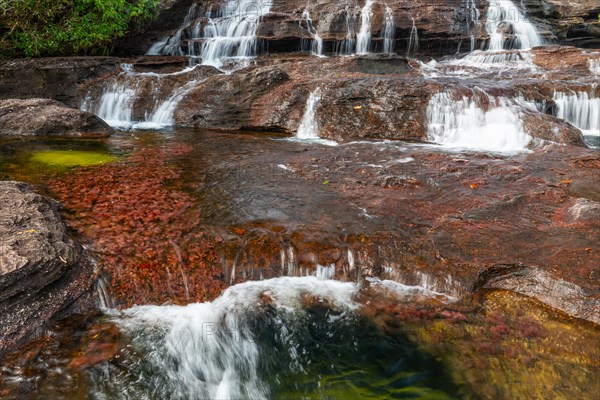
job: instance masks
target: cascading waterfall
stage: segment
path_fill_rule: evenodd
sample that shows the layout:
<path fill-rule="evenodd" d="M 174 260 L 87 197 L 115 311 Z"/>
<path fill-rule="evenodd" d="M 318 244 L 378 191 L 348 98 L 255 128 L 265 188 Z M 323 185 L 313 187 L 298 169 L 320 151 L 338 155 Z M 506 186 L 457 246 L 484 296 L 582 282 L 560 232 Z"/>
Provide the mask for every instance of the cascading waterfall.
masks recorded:
<path fill-rule="evenodd" d="M 600 58 L 596 59 L 589 59 L 588 62 L 589 69 L 591 73 L 596 75 L 600 75 Z"/>
<path fill-rule="evenodd" d="M 457 98 L 446 92 L 435 94 L 431 99 L 427 109 L 428 133 L 429 140 L 449 148 L 470 149 L 497 152 L 516 152 L 526 150 L 532 139 L 530 135 L 525 132 L 521 119 L 520 106 L 504 98 L 496 98 L 486 95 L 486 102 L 489 108 L 484 109 L 472 98 L 464 96 Z"/>
<path fill-rule="evenodd" d="M 301 122 L 297 132 L 296 137 L 300 139 L 319 139 L 319 128 L 316 116 L 316 109 L 321 99 L 321 92 L 320 88 L 318 88 L 310 93 L 306 105 L 305 111 Z"/>
<path fill-rule="evenodd" d="M 489 51 L 500 51 L 506 48 L 505 33 L 505 29 L 514 36 L 508 43 L 508 49 L 529 49 L 533 47 L 542 45 L 544 42 L 542 38 L 535 27 L 512 1 L 508 0 L 491 0 L 489 5 L 486 23 L 486 30 L 490 37 Z"/>
<path fill-rule="evenodd" d="M 305 9 L 302 15 L 302 20 L 306 21 L 306 27 L 307 31 L 311 34 L 312 38 L 311 45 L 311 51 L 313 55 L 319 56 L 323 56 L 323 39 L 319 36 L 318 31 L 314 25 L 310 15 L 309 11 Z M 307 46 L 303 45 L 302 51 L 306 51 Z"/>
<path fill-rule="evenodd" d="M 151 114 L 146 116 L 146 121 L 137 123 L 132 126 L 133 129 L 159 129 L 175 125 L 173 116 L 177 106 L 185 96 L 195 88 L 198 83 L 197 81 L 190 81 L 183 86 L 176 89 L 173 93 L 167 100 L 160 102 L 158 106 Z"/>
<path fill-rule="evenodd" d="M 370 46 L 371 42 L 371 21 L 373 16 L 373 12 L 372 7 L 376 0 L 367 0 L 364 7 L 361 11 L 361 24 L 359 32 L 357 36 L 356 54 L 365 54 L 369 53 Z"/>
<path fill-rule="evenodd" d="M 416 19 L 412 18 L 412 27 L 411 29 L 409 41 L 407 49 L 407 55 L 413 54 L 418 51 L 419 45 L 418 31 L 416 25 L 415 20 Z"/>
<path fill-rule="evenodd" d="M 117 368 L 106 362 L 89 375 L 94 384 L 91 390 L 95 398 L 107 398 L 117 390 L 130 398 L 200 399 L 333 398 L 342 393 L 351 398 L 370 397 L 383 391 L 401 396 L 408 392 L 426 393 L 433 397 L 448 398 L 448 378 L 431 357 L 419 352 L 414 344 L 403 338 L 385 336 L 376 325 L 361 316 L 360 288 L 357 284 L 332 280 L 334 267 L 321 267 L 316 273 L 319 277 L 283 277 L 262 281 L 242 283 L 228 288 L 215 301 L 184 306 L 137 306 L 120 312 L 112 311 L 112 320 L 119 327 L 128 346 L 119 359 Z M 391 301 L 409 303 L 427 298 L 449 304 L 453 299 L 426 289 L 368 278 L 370 290 L 375 291 L 378 298 L 389 297 Z M 380 382 L 371 389 L 363 385 L 385 374 L 390 383 Z M 429 377 L 438 375 L 438 384 Z M 358 370 L 361 374 L 358 378 L 352 373 Z"/>
<path fill-rule="evenodd" d="M 600 136 L 600 99 L 585 92 L 571 93 L 555 92 L 553 97 L 557 108 L 557 112 L 556 116 L 568 122 L 582 131 L 584 135 L 591 136 Z"/>
<path fill-rule="evenodd" d="M 354 26 L 355 24 L 355 16 L 351 13 L 350 9 L 347 5 L 345 9 L 346 21 L 346 36 L 344 40 L 336 44 L 336 54 L 348 55 L 353 53 L 356 41 L 355 38 Z"/>
<path fill-rule="evenodd" d="M 181 49 L 181 42 L 183 37 L 184 31 L 195 18 L 196 16 L 197 3 L 193 2 L 183 22 L 175 34 L 171 37 L 165 39 L 154 44 L 147 53 L 147 55 L 185 55 Z"/>
<path fill-rule="evenodd" d="M 121 129 L 160 129 L 174 125 L 173 115 L 177 106 L 189 92 L 194 89 L 199 82 L 195 80 L 190 81 L 183 85 L 172 90 L 166 100 L 156 99 L 154 107 L 150 110 L 146 110 L 144 120 L 134 120 L 134 106 L 144 88 L 150 86 L 153 92 L 160 86 L 161 80 L 164 76 L 181 74 L 191 71 L 187 69 L 173 74 L 137 73 L 133 72 L 133 66 L 128 64 L 121 64 L 122 71 L 114 80 L 107 82 L 102 95 L 98 102 L 94 102 L 88 95 L 79 107 L 83 110 L 94 113 L 114 128 Z"/>
<path fill-rule="evenodd" d="M 260 335 L 265 323 L 273 324 L 275 343 L 268 345 L 286 348 L 291 353 L 279 356 L 288 358 L 289 368 L 302 370 L 302 345 L 297 340 L 294 319 L 302 319 L 303 298 L 308 295 L 320 298 L 339 309 L 339 318 L 343 318 L 358 307 L 353 298 L 357 292 L 357 287 L 350 283 L 308 277 L 304 278 L 278 278 L 267 281 L 249 282 L 228 288 L 219 298 L 211 303 L 193 304 L 185 307 L 173 306 L 151 306 L 135 307 L 126 311 L 115 321 L 130 335 L 135 338 L 134 342 L 152 368 L 162 372 L 157 377 L 161 382 L 149 382 L 158 398 L 236 399 L 245 398 L 259 399 L 270 397 L 269 387 L 259 376 L 261 365 L 266 362 L 261 342 L 268 341 L 268 336 Z M 267 308 L 273 308 L 272 317 L 264 313 Z"/>
<path fill-rule="evenodd" d="M 200 55 L 203 64 L 221 67 L 225 59 L 231 59 L 242 63 L 257 54 L 257 39 L 256 34 L 261 17 L 269 13 L 272 5 L 272 0 L 262 0 L 258 2 L 254 0 L 229 0 L 225 5 L 219 17 L 215 18 L 208 17 L 209 22 L 204 29 L 204 34 L 201 38 L 200 49 L 194 53 Z M 196 46 L 197 42 L 191 41 L 190 46 Z"/>
<path fill-rule="evenodd" d="M 470 36 L 470 50 L 471 52 L 475 51 L 476 44 L 475 37 L 473 31 L 479 24 L 480 13 L 477 7 L 476 0 L 466 0 L 465 7 L 467 11 L 467 26 L 468 32 Z"/>
<path fill-rule="evenodd" d="M 389 6 L 386 6 L 385 15 L 385 24 L 384 28 L 382 32 L 383 39 L 384 41 L 383 52 L 390 54 L 394 52 L 395 29 L 395 25 L 393 11 Z"/>

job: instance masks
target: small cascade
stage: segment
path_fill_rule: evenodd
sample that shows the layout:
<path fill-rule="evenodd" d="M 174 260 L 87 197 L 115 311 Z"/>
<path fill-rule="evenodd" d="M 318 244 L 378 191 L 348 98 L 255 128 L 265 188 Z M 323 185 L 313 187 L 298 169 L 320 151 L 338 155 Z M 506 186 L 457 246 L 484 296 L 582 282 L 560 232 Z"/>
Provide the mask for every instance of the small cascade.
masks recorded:
<path fill-rule="evenodd" d="M 121 129 L 160 129 L 173 126 L 174 122 L 173 116 L 177 106 L 185 96 L 195 88 L 199 81 L 195 80 L 190 80 L 182 86 L 173 88 L 164 78 L 168 76 L 182 74 L 192 70 L 188 69 L 173 74 L 135 73 L 131 64 L 121 64 L 122 72 L 112 80 L 107 81 L 102 95 L 99 100 L 93 101 L 90 95 L 86 96 L 80 107 L 82 110 L 94 113 L 114 128 Z M 136 115 L 146 115 L 142 120 L 134 118 L 134 112 L 136 108 L 136 103 L 142 99 L 144 93 L 152 93 L 155 97 L 154 106 L 147 110 L 137 110 Z M 158 97 L 162 94 L 162 98 Z"/>
<path fill-rule="evenodd" d="M 486 107 L 482 107 L 475 99 L 464 96 L 458 98 L 446 92 L 436 94 L 432 97 L 427 108 L 428 136 L 431 141 L 449 148 L 468 149 L 497 152 L 516 152 L 526 150 L 532 139 L 530 135 L 525 132 L 521 119 L 521 107 L 502 97 L 496 98 L 484 94 Z"/>
<path fill-rule="evenodd" d="M 471 52 L 475 51 L 476 43 L 475 36 L 472 31 L 477 28 L 479 24 L 480 14 L 479 10 L 477 7 L 476 0 L 466 0 L 465 4 L 465 8 L 467 11 L 467 25 L 468 33 L 470 37 L 470 50 Z"/>
<path fill-rule="evenodd" d="M 371 25 L 373 14 L 372 7 L 376 0 L 367 0 L 364 7 L 361 11 L 361 24 L 359 32 L 357 35 L 356 54 L 365 54 L 369 53 L 371 41 Z"/>
<path fill-rule="evenodd" d="M 152 46 L 148 55 L 186 55 L 193 58 L 200 58 L 203 65 L 211 65 L 221 69 L 225 61 L 229 60 L 242 66 L 246 64 L 249 59 L 257 55 L 257 39 L 256 34 L 261 17 L 269 13 L 272 4 L 271 0 L 262 0 L 258 2 L 251 0 L 228 0 L 220 9 L 219 13 L 213 13 L 211 7 L 202 20 L 192 25 L 192 23 L 197 17 L 196 2 L 192 5 L 185 20 L 175 35 Z M 185 30 L 189 30 L 188 37 L 184 39 Z M 182 46 L 184 40 L 187 42 L 186 46 Z M 188 48 L 185 52 L 182 48 Z"/>
<path fill-rule="evenodd" d="M 419 47 L 419 43 L 418 32 L 414 18 L 412 18 L 412 27 L 411 29 L 409 41 L 407 49 L 407 56 L 411 54 L 413 54 L 417 52 Z"/>
<path fill-rule="evenodd" d="M 557 108 L 557 117 L 568 122 L 582 131 L 585 136 L 600 136 L 600 99 L 586 92 L 570 93 L 555 92 L 553 97 Z"/>
<path fill-rule="evenodd" d="M 198 83 L 197 81 L 190 81 L 183 86 L 176 89 L 168 99 L 160 103 L 156 109 L 151 114 L 146 116 L 146 120 L 144 122 L 140 122 L 133 125 L 133 129 L 159 129 L 175 125 L 173 116 L 177 106 L 185 96 L 195 88 Z"/>
<path fill-rule="evenodd" d="M 209 22 L 204 29 L 203 36 L 195 39 L 200 39 L 199 43 L 192 41 L 189 48 L 199 45 L 200 49 L 194 50 L 195 54 L 199 54 L 203 64 L 221 67 L 224 60 L 229 59 L 243 63 L 257 54 L 257 39 L 256 34 L 261 17 L 269 13 L 271 8 L 272 2 L 268 0 L 257 2 L 253 0 L 229 0 L 222 9 L 219 17 L 215 18 L 208 17 Z"/>
<path fill-rule="evenodd" d="M 260 371 L 272 356 L 265 350 L 274 346 L 289 353 L 282 364 L 291 373 L 296 370 L 302 371 L 303 363 L 301 333 L 305 312 L 303 308 L 307 298 L 319 299 L 334 309 L 337 316 L 329 320 L 341 322 L 359 307 L 353 299 L 357 293 L 357 287 L 350 283 L 319 279 L 315 277 L 293 278 L 286 277 L 257 282 L 249 282 L 230 287 L 217 299 L 210 303 L 191 304 L 185 307 L 175 306 L 147 306 L 135 307 L 115 316 L 115 322 L 131 337 L 135 347 L 143 356 L 144 366 L 139 366 L 139 373 L 144 375 L 144 368 L 162 372 L 153 376 L 155 380 L 147 385 L 153 396 L 161 398 L 232 399 L 250 398 L 255 399 L 269 398 L 271 386 L 262 380 L 266 377 Z"/>
<path fill-rule="evenodd" d="M 507 49 L 529 49 L 533 47 L 542 45 L 545 42 L 535 27 L 512 1 L 508 0 L 491 0 L 489 5 L 486 23 L 486 30 L 490 37 L 489 51 L 501 51 Z M 510 36 L 510 40 L 506 41 L 506 36 Z"/>
<path fill-rule="evenodd" d="M 356 36 L 354 28 L 355 24 L 355 16 L 347 5 L 345 9 L 346 21 L 346 36 L 344 40 L 336 44 L 336 49 L 335 53 L 342 55 L 351 55 L 354 51 L 356 40 L 355 41 Z"/>
<path fill-rule="evenodd" d="M 296 137 L 300 139 L 319 139 L 319 128 L 316 116 L 316 110 L 321 98 L 321 92 L 320 88 L 318 88 L 310 93 L 306 105 L 305 111 L 301 122 L 297 132 Z"/>
<path fill-rule="evenodd" d="M 318 264 L 315 272 L 315 276 L 320 279 L 325 280 L 329 280 L 334 278 L 335 274 L 335 265 L 331 264 L 333 265 L 327 266 L 323 266 L 319 265 Z"/>
<path fill-rule="evenodd" d="M 319 56 L 323 56 L 323 39 L 319 36 L 318 31 L 314 25 L 310 15 L 309 11 L 305 9 L 302 15 L 302 20 L 306 22 L 306 30 L 310 33 L 312 37 L 310 49 L 313 55 Z M 303 44 L 302 51 L 306 51 L 308 46 Z"/>
<path fill-rule="evenodd" d="M 384 28 L 382 32 L 383 42 L 384 40 L 383 52 L 389 54 L 393 53 L 394 51 L 395 29 L 395 25 L 393 11 L 389 6 L 386 6 L 385 15 L 385 24 Z"/>
<path fill-rule="evenodd" d="M 184 55 L 184 53 L 181 49 L 181 43 L 183 36 L 185 30 L 196 17 L 197 2 L 193 2 L 182 24 L 174 35 L 154 44 L 147 53 L 147 55 Z"/>
<path fill-rule="evenodd" d="M 591 73 L 596 75 L 600 75 L 600 58 L 596 59 L 589 59 L 588 62 L 589 69 Z"/>

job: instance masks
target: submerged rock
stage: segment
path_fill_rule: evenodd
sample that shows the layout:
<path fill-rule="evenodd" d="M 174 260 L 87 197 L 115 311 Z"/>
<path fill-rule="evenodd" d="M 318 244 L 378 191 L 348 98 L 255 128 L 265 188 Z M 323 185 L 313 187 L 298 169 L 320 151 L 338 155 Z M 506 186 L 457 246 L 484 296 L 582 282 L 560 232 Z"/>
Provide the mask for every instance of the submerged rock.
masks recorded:
<path fill-rule="evenodd" d="M 34 192 L 33 187 L 24 183 L 5 181 L 0 183 L 0 355 L 14 348 L 25 341 L 42 333 L 50 324 L 67 315 L 87 309 L 92 304 L 95 279 L 93 268 L 86 258 L 82 247 L 67 236 L 67 229 L 60 216 L 56 203 Z"/>
<path fill-rule="evenodd" d="M 58 101 L 46 99 L 30 99 L 24 100 L 10 99 L 8 100 L 0 100 L 0 136 L 61 136 L 95 138 L 108 137 L 113 133 L 113 129 L 101 119 L 90 113 L 70 108 Z"/>

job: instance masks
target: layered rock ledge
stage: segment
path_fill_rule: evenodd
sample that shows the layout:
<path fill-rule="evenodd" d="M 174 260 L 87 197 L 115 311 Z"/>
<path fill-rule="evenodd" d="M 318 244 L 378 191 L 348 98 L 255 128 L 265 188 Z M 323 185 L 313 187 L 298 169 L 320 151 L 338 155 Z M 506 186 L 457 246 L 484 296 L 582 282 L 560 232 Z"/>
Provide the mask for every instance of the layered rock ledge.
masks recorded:
<path fill-rule="evenodd" d="M 63 222 L 58 210 L 58 204 L 36 193 L 33 187 L 27 184 L 3 180 L 0 184 L 0 355 L 37 336 L 53 323 L 67 315 L 85 310 L 94 304 L 94 294 L 95 276 L 94 269 L 87 259 L 81 246 L 68 237 L 66 226 Z"/>
<path fill-rule="evenodd" d="M 61 136 L 95 138 L 109 137 L 114 131 L 108 124 L 96 116 L 90 113 L 71 108 L 55 100 L 43 99 L 12 99 L 8 100 L 0 100 L 0 136 Z"/>

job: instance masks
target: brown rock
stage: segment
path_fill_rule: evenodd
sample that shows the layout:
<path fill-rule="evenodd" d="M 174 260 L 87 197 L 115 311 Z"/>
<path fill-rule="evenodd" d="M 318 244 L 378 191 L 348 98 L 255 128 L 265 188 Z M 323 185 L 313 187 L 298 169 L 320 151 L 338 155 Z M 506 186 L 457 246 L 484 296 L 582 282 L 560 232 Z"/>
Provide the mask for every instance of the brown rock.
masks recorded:
<path fill-rule="evenodd" d="M 84 254 L 82 247 L 67 236 L 66 227 L 59 214 L 57 204 L 35 193 L 33 188 L 27 184 L 16 182 L 0 182 L 0 355 L 29 339 L 42 333 L 44 329 L 60 318 L 85 309 L 92 305 L 93 298 L 92 291 L 95 280 L 95 274 Z"/>
<path fill-rule="evenodd" d="M 29 99 L 23 100 L 11 99 L 9 100 L 0 100 L 0 136 L 61 136 L 95 138 L 102 138 L 110 136 L 114 131 L 101 119 L 90 113 L 70 108 L 58 101 L 46 99 Z"/>

